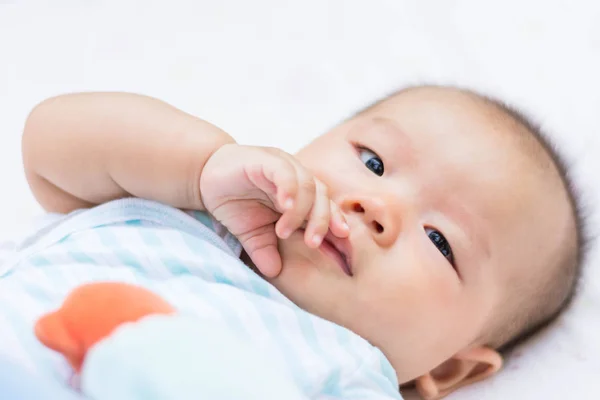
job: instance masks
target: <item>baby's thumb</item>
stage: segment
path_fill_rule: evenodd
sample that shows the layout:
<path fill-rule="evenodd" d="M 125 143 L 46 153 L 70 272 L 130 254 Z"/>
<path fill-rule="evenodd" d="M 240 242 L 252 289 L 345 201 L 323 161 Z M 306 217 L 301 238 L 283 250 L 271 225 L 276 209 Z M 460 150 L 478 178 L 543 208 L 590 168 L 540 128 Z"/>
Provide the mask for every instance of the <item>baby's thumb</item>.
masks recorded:
<path fill-rule="evenodd" d="M 248 256 L 254 267 L 263 275 L 267 278 L 275 278 L 281 271 L 281 257 L 277 249 L 276 238 L 274 244 L 263 244 L 259 247 L 255 241 L 246 242 L 242 242 L 242 245 L 248 254 Z"/>
<path fill-rule="evenodd" d="M 244 234 L 237 236 L 248 255 L 250 259 L 259 272 L 267 278 L 274 278 L 279 274 L 282 268 L 282 261 L 277 247 L 278 239 L 275 233 L 274 224 L 260 227 Z"/>
<path fill-rule="evenodd" d="M 281 272 L 282 266 L 281 258 L 276 244 L 274 245 L 268 245 L 254 250 L 246 249 L 252 261 L 261 274 L 268 278 L 275 278 Z"/>

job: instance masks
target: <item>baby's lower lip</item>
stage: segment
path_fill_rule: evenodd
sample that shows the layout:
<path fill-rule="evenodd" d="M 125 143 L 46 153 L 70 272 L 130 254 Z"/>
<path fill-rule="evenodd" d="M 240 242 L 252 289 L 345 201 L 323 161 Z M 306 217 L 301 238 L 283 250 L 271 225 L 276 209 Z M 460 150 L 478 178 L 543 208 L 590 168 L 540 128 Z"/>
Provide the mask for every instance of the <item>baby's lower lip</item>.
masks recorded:
<path fill-rule="evenodd" d="M 335 247 L 333 247 L 328 241 L 323 241 L 319 249 L 322 252 L 326 255 L 334 259 L 339 266 L 346 275 L 351 276 L 349 268 L 345 260 Z"/>

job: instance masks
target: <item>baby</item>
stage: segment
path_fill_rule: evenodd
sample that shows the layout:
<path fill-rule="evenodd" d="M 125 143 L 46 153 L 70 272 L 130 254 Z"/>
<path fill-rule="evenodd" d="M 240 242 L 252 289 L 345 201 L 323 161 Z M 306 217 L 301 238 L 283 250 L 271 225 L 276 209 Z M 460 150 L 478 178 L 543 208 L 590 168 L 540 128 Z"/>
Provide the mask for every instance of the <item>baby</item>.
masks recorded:
<path fill-rule="evenodd" d="M 442 397 L 464 385 L 487 378 L 500 370 L 505 352 L 552 321 L 570 302 L 578 279 L 582 255 L 581 218 L 563 163 L 534 126 L 518 113 L 489 98 L 454 88 L 428 86 L 405 89 L 375 104 L 321 136 L 293 156 L 277 149 L 237 145 L 224 131 L 157 100 L 132 94 L 98 93 L 65 95 L 42 102 L 29 116 L 22 139 L 25 172 L 34 195 L 47 211 L 65 213 L 83 209 L 36 233 L 0 271 L 0 314 L 5 322 L 0 327 L 0 352 L 30 363 L 31 368 L 56 370 L 61 367 L 53 354 L 36 343 L 30 330 L 38 316 L 58 306 L 70 290 L 85 282 L 104 279 L 133 282 L 159 292 L 178 308 L 203 317 L 219 314 L 258 346 L 281 356 L 287 369 L 307 398 L 380 399 L 400 398 L 399 385 L 414 385 L 425 400 Z"/>

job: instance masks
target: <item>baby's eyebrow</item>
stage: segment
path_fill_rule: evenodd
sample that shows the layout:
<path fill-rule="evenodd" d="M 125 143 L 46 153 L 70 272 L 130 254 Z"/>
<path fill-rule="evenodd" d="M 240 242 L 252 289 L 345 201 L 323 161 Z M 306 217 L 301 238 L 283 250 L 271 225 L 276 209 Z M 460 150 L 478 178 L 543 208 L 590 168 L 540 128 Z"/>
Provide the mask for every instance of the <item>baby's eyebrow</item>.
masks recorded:
<path fill-rule="evenodd" d="M 446 216 L 450 219 L 466 239 L 468 246 L 467 250 L 474 247 L 486 257 L 489 257 L 490 249 L 489 237 L 485 229 L 483 229 L 482 219 L 477 215 L 473 213 L 470 209 L 460 202 L 455 201 L 450 208 L 449 206 L 445 211 Z"/>
<path fill-rule="evenodd" d="M 376 114 L 369 121 L 367 125 L 367 129 L 378 130 L 384 133 L 389 139 L 393 139 L 395 145 L 392 150 L 400 151 L 405 164 L 415 164 L 416 162 L 414 144 L 404 128 L 396 121 L 385 116 L 381 116 Z"/>

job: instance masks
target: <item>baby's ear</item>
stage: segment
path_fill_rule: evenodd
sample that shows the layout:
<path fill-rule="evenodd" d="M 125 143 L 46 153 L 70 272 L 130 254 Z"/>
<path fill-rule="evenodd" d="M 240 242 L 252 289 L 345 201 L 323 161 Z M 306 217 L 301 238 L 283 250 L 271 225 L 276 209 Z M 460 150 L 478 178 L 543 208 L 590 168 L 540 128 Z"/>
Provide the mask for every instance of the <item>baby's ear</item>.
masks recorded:
<path fill-rule="evenodd" d="M 487 378 L 497 372 L 502 367 L 503 361 L 502 357 L 497 351 L 487 347 L 478 347 L 460 352 L 431 371 L 415 380 L 417 390 L 422 398 L 426 400 L 432 400 L 441 398 L 461 387 Z"/>

